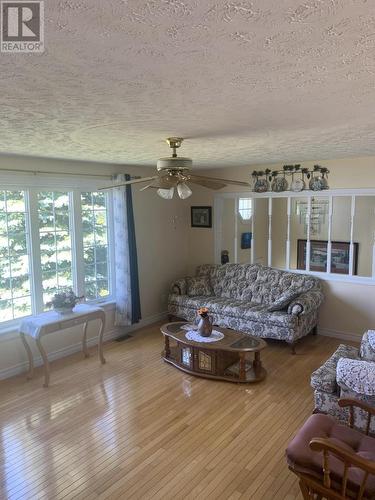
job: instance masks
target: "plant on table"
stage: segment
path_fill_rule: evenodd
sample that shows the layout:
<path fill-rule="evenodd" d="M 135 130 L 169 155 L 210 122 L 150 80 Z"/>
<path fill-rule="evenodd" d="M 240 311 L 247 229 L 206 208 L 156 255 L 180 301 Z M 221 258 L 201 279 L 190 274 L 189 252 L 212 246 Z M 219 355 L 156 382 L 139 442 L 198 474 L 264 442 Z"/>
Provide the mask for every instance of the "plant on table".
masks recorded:
<path fill-rule="evenodd" d="M 79 297 L 74 293 L 72 289 L 67 290 L 69 291 L 56 293 L 51 301 L 45 305 L 50 308 L 53 307 L 53 309 L 59 312 L 66 312 L 71 311 L 77 304 L 79 302 L 85 297 L 83 296 Z"/>

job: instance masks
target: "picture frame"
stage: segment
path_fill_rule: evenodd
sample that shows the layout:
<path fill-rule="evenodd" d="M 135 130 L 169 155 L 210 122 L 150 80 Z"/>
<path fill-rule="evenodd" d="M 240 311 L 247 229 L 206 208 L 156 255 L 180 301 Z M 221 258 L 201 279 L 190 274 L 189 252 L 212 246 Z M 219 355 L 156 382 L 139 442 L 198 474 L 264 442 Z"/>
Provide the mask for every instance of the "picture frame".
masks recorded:
<path fill-rule="evenodd" d="M 331 244 L 331 273 L 349 275 L 350 246 L 350 242 L 333 241 Z M 327 255 L 328 241 L 324 240 L 310 240 L 310 270 L 318 272 L 327 272 Z M 307 239 L 297 239 L 297 269 L 302 270 L 306 270 L 306 253 Z M 353 243 L 353 262 L 352 275 L 357 275 L 358 261 L 358 243 Z"/>
<path fill-rule="evenodd" d="M 212 206 L 191 206 L 191 227 L 200 228 L 212 228 Z"/>

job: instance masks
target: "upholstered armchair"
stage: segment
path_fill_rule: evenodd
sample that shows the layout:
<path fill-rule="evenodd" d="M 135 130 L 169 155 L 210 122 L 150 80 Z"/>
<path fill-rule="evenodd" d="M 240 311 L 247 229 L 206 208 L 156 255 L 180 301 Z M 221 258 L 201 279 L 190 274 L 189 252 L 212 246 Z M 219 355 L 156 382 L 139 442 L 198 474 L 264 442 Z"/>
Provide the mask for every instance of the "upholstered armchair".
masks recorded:
<path fill-rule="evenodd" d="M 334 354 L 318 369 L 311 375 L 311 385 L 314 389 L 315 412 L 329 414 L 344 422 L 348 417 L 348 408 L 340 407 L 338 403 L 340 398 L 356 399 L 365 403 L 371 407 L 375 408 L 375 331 L 370 330 L 362 336 L 360 348 L 344 345 L 340 345 Z M 356 424 L 359 429 L 365 429 L 367 424 L 367 415 L 358 406 L 355 410 Z M 375 434 L 375 419 L 372 420 L 370 431 Z"/>

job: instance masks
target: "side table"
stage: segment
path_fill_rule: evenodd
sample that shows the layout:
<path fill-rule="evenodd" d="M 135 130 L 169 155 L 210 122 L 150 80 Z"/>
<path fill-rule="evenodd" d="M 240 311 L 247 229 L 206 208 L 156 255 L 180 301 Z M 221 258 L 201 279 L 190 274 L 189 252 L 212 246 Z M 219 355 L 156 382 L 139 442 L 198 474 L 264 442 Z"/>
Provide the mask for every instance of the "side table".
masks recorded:
<path fill-rule="evenodd" d="M 87 327 L 89 322 L 95 320 L 100 320 L 99 340 L 98 345 L 99 349 L 99 358 L 101 363 L 105 365 L 105 359 L 103 353 L 103 337 L 105 325 L 105 311 L 99 307 L 91 306 L 84 304 L 78 304 L 71 313 L 63 314 L 54 311 L 50 311 L 37 315 L 26 318 L 23 320 L 19 328 L 20 336 L 28 357 L 29 365 L 29 369 L 27 377 L 29 379 L 33 378 L 34 368 L 33 356 L 28 341 L 27 343 L 26 336 L 32 337 L 35 341 L 42 358 L 44 367 L 44 387 L 48 387 L 50 378 L 50 368 L 47 354 L 41 342 L 41 337 L 78 325 L 83 325 L 82 347 L 85 357 L 89 357 L 89 353 L 87 347 Z"/>

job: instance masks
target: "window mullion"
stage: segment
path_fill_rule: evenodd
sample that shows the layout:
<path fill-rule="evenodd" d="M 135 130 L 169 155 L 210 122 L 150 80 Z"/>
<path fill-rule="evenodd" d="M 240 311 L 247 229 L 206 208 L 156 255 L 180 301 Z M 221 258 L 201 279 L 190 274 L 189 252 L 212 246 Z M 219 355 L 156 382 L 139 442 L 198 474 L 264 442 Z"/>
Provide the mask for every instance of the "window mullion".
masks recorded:
<path fill-rule="evenodd" d="M 31 282 L 32 296 L 32 306 L 33 314 L 38 314 L 44 310 L 42 281 L 41 258 L 40 246 L 39 227 L 38 208 L 37 191 L 33 189 L 30 189 L 27 196 L 29 208 L 29 217 L 28 222 L 30 230 L 29 234 L 30 242 L 30 258 L 31 274 L 32 278 Z"/>
<path fill-rule="evenodd" d="M 84 295 L 84 263 L 83 240 L 82 215 L 81 204 L 81 193 L 79 190 L 75 190 L 71 193 L 71 197 L 70 201 L 72 209 L 70 212 L 70 223 L 72 238 L 73 277 L 74 288 L 75 292 L 78 296 Z"/>
<path fill-rule="evenodd" d="M 108 250 L 107 257 L 109 261 L 109 276 L 108 274 L 109 282 L 109 295 L 114 298 L 115 296 L 115 255 L 114 232 L 114 216 L 113 197 L 113 193 L 106 193 L 107 219 L 107 234 L 108 239 L 107 246 Z"/>

